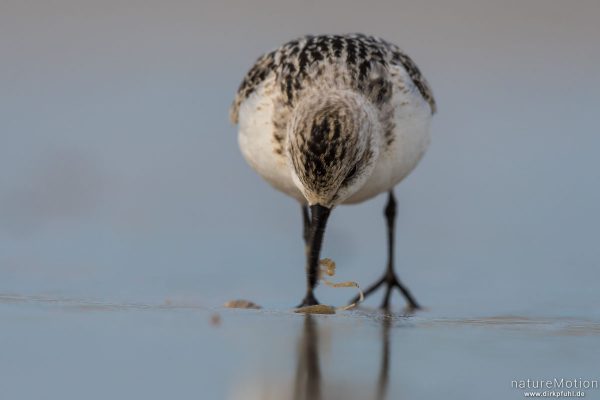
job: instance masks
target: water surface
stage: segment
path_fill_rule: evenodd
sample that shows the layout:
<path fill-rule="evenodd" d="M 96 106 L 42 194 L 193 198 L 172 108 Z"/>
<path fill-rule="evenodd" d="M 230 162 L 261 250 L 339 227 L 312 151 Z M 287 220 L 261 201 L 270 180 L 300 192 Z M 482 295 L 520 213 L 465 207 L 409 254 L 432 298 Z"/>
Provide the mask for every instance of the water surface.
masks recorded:
<path fill-rule="evenodd" d="M 549 378 L 597 378 L 600 337 L 600 321 L 574 318 L 542 318 L 505 315 L 481 317 L 447 317 L 428 311 L 411 316 L 363 308 L 331 316 L 299 315 L 285 309 L 237 310 L 191 304 L 160 304 L 118 303 L 84 299 L 5 295 L 0 296 L 2 359 L 0 366 L 3 398 L 18 399 L 47 398 L 76 399 L 104 399 L 108 397 L 158 399 L 169 397 L 188 399 L 320 399 L 475 398 L 506 399 L 523 397 L 523 390 L 511 388 L 511 380 Z M 600 390 L 588 390 L 586 398 L 600 398 Z"/>

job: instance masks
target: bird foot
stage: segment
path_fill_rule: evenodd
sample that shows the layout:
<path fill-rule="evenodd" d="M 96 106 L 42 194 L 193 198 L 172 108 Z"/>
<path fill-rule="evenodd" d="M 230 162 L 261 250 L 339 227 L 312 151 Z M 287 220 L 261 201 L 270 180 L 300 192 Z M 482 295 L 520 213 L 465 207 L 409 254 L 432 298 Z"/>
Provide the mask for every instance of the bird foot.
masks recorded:
<path fill-rule="evenodd" d="M 305 297 L 302 301 L 296 308 L 298 308 L 320 304 L 316 298 L 315 297 L 312 291 L 307 293 Z"/>
<path fill-rule="evenodd" d="M 414 298 L 410 292 L 401 282 L 393 271 L 388 271 L 383 276 L 364 291 L 364 296 L 365 298 L 377 290 L 380 286 L 384 285 L 386 286 L 383 300 L 380 306 L 381 309 L 388 310 L 390 306 L 390 300 L 392 291 L 395 287 L 400 291 L 407 301 L 407 305 L 404 312 L 411 313 L 422 308 L 421 307 Z M 359 300 L 359 296 L 357 296 L 350 301 L 350 304 L 355 303 Z"/>

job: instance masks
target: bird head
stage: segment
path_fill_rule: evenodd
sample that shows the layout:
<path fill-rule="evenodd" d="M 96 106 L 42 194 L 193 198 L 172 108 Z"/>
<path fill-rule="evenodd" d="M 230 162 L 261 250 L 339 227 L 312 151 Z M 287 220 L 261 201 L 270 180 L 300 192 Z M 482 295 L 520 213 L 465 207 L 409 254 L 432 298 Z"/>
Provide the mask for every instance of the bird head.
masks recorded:
<path fill-rule="evenodd" d="M 376 133 L 379 127 L 376 110 L 365 98 L 355 92 L 348 90 L 338 90 L 324 93 L 318 92 L 304 95 L 295 108 L 288 128 L 287 155 L 292 168 L 292 176 L 296 185 L 311 206 L 317 204 L 330 208 L 341 203 L 361 188 L 372 173 L 379 154 L 379 137 Z"/>

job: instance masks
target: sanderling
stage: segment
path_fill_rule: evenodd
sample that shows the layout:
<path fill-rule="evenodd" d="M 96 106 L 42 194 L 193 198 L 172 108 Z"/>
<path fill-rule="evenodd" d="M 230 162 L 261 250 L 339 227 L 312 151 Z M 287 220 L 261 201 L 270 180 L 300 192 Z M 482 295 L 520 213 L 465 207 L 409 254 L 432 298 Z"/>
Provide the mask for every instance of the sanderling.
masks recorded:
<path fill-rule="evenodd" d="M 415 168 L 430 143 L 429 124 L 436 107 L 430 87 L 414 62 L 395 45 L 379 38 L 360 34 L 306 36 L 289 42 L 259 58 L 243 79 L 230 111 L 231 122 L 239 124 L 239 145 L 243 155 L 252 168 L 275 188 L 296 199 L 301 203 L 307 252 L 307 292 L 300 306 L 319 304 L 313 292 L 317 283 L 321 246 L 328 217 L 335 206 L 365 201 L 383 192 L 389 192 L 384 214 L 387 222 L 388 242 L 387 268 L 383 276 L 364 292 L 367 296 L 383 284 L 387 285 L 382 307 L 388 308 L 392 288 L 398 287 L 412 309 L 419 308 L 418 303 L 398 278 L 394 270 L 394 239 L 396 208 L 393 188 Z"/>

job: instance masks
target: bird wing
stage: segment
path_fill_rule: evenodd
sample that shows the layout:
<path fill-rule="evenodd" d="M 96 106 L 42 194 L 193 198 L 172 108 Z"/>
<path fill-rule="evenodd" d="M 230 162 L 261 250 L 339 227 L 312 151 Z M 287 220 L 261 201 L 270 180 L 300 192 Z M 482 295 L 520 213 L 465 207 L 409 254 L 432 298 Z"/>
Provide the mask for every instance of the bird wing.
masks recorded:
<path fill-rule="evenodd" d="M 386 47 L 390 55 L 389 63 L 393 65 L 398 65 L 403 67 L 407 72 L 420 93 L 430 106 L 433 115 L 437 110 L 436 102 L 430 85 L 413 60 L 397 46 L 381 39 L 382 44 Z"/>
<path fill-rule="evenodd" d="M 238 124 L 239 109 L 242 102 L 256 90 L 256 89 L 270 74 L 275 72 L 275 61 L 274 61 L 276 50 L 271 52 L 263 54 L 246 74 L 239 87 L 235 98 L 230 109 L 230 119 L 234 124 Z"/>

